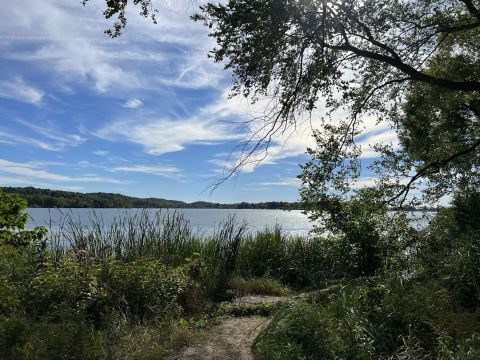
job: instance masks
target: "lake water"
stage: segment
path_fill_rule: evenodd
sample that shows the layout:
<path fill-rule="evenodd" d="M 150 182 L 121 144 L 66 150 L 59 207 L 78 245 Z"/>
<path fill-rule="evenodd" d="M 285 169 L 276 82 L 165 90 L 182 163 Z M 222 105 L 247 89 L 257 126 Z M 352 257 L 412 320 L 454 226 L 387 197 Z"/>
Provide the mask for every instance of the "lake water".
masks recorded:
<path fill-rule="evenodd" d="M 206 235 L 212 234 L 219 225 L 233 215 L 238 223 L 246 222 L 250 231 L 262 230 L 266 227 L 273 227 L 277 224 L 281 225 L 283 231 L 290 234 L 306 234 L 312 229 L 313 224 L 302 211 L 298 210 L 285 211 L 281 210 L 239 209 L 150 209 L 143 210 L 137 209 L 58 209 L 30 208 L 26 210 L 30 216 L 27 226 L 28 230 L 39 224 L 53 230 L 58 229 L 65 221 L 66 214 L 76 222 L 86 227 L 91 227 L 93 217 L 101 218 L 104 227 L 109 227 L 116 219 L 136 216 L 141 210 L 153 213 L 160 211 L 164 214 L 171 214 L 175 211 L 181 213 L 194 229 Z M 428 220 L 435 213 L 427 213 L 413 212 L 408 214 L 416 228 L 427 226 Z"/>
<path fill-rule="evenodd" d="M 240 209 L 148 209 L 146 211 L 153 213 L 160 210 L 164 214 L 176 211 L 182 213 L 190 223 L 192 227 L 206 234 L 211 234 L 217 226 L 232 216 L 235 216 L 235 220 L 239 223 L 246 222 L 249 229 L 253 231 L 275 226 L 276 224 L 280 224 L 284 232 L 292 234 L 302 234 L 306 233 L 314 226 L 300 210 L 285 211 L 281 210 Z M 30 208 L 26 212 L 31 216 L 27 224 L 27 228 L 32 228 L 39 225 L 45 226 L 54 230 L 59 228 L 64 221 L 66 213 L 75 221 L 80 223 L 88 228 L 92 223 L 91 219 L 94 213 L 102 218 L 103 225 L 107 227 L 113 223 L 115 219 L 133 216 L 142 210 L 135 209 L 60 209 Z"/>

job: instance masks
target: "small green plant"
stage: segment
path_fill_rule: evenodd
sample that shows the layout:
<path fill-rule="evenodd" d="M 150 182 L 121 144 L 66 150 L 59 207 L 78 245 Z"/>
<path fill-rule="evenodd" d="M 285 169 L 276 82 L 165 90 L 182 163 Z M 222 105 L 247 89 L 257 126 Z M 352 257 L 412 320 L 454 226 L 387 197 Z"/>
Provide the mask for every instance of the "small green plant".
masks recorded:
<path fill-rule="evenodd" d="M 279 303 L 255 303 L 251 304 L 245 303 L 240 304 L 228 303 L 222 303 L 217 311 L 221 315 L 226 315 L 238 317 L 253 316 L 262 316 L 267 317 L 273 315 L 279 308 Z"/>
<path fill-rule="evenodd" d="M 235 277 L 230 280 L 229 284 L 229 288 L 236 293 L 241 294 L 263 295 L 280 296 L 286 296 L 290 294 L 290 290 L 278 281 L 270 278 L 246 279 L 238 277 Z"/>

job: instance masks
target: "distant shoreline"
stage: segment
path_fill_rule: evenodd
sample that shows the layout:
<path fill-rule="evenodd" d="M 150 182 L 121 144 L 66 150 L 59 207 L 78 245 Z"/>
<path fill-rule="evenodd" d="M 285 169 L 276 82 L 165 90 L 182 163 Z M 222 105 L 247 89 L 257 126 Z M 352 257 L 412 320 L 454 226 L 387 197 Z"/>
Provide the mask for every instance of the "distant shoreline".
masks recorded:
<path fill-rule="evenodd" d="M 29 208 L 53 208 L 74 209 L 81 208 L 120 209 L 143 209 L 147 208 L 152 209 L 255 209 L 264 210 L 305 210 L 301 202 L 292 202 L 276 201 L 253 203 L 244 202 L 227 204 L 201 201 L 189 203 L 177 200 L 171 200 L 159 198 L 139 198 L 113 193 L 105 193 L 101 192 L 91 193 L 85 193 L 27 187 L 3 187 L 2 190 L 6 193 L 15 193 L 20 195 L 27 200 Z M 426 212 L 437 211 L 437 208 L 426 207 L 422 208 L 405 207 L 404 210 L 415 212 Z"/>
<path fill-rule="evenodd" d="M 200 201 L 189 203 L 177 200 L 171 200 L 159 198 L 142 198 L 132 197 L 120 194 L 99 192 L 95 193 L 84 193 L 45 189 L 30 187 L 3 187 L 2 190 L 6 193 L 15 193 L 20 195 L 27 200 L 29 208 L 136 208 L 140 209 L 145 208 L 193 209 L 240 209 L 291 210 L 302 210 L 300 202 L 291 202 L 277 201 L 254 203 L 243 202 L 228 204 L 216 203 Z"/>

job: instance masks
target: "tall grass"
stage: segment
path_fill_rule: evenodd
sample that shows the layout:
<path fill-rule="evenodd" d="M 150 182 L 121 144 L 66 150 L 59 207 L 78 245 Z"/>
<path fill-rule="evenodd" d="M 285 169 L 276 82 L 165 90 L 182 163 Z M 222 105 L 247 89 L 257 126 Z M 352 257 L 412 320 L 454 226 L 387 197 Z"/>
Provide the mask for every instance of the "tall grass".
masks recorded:
<path fill-rule="evenodd" d="M 294 288 L 321 288 L 326 286 L 328 280 L 339 278 L 348 277 L 348 257 L 343 255 L 343 248 L 345 242 L 333 237 L 313 237 L 305 235 L 294 235 L 286 234 L 282 231 L 281 226 L 277 225 L 273 228 L 268 228 L 245 237 L 240 248 L 237 272 L 239 276 L 250 278 L 258 278 L 267 277 L 279 280 L 284 284 Z"/>
<path fill-rule="evenodd" d="M 105 260 L 113 257 L 121 261 L 131 261 L 147 258 L 157 259 L 168 265 L 177 266 L 184 264 L 187 259 L 198 256 L 202 259 L 211 279 L 216 279 L 225 286 L 232 275 L 237 275 L 248 278 L 261 278 L 266 277 L 278 280 L 287 285 L 298 288 L 313 287 L 324 287 L 327 278 L 332 278 L 332 270 L 335 266 L 333 257 L 325 252 L 325 239 L 311 238 L 306 235 L 290 235 L 283 232 L 280 225 L 258 231 L 248 231 L 247 224 L 238 222 L 235 218 L 231 217 L 219 224 L 212 234 L 206 235 L 192 226 L 188 219 L 179 211 L 169 212 L 140 210 L 133 214 L 126 213 L 116 218 L 110 225 L 106 225 L 101 213 L 93 211 L 89 213 L 88 224 L 81 223 L 69 213 L 64 214 L 63 220 L 58 229 L 49 232 L 49 245 L 55 255 L 57 261 L 68 255 L 76 254 L 90 259 Z M 342 276 L 342 271 L 336 271 L 335 274 Z"/>
<path fill-rule="evenodd" d="M 105 259 L 113 256 L 119 260 L 130 261 L 135 259 L 148 257 L 161 259 L 168 264 L 177 265 L 182 262 L 184 258 L 201 249 L 201 243 L 200 238 L 183 214 L 179 212 L 167 212 L 157 211 L 153 213 L 145 209 L 132 214 L 116 217 L 110 225 L 106 225 L 100 212 L 90 211 L 87 224 L 83 223 L 76 219 L 69 213 L 65 213 L 58 230 L 50 231 L 49 239 L 51 247 L 59 257 L 71 252 L 82 253 L 101 259 Z"/>

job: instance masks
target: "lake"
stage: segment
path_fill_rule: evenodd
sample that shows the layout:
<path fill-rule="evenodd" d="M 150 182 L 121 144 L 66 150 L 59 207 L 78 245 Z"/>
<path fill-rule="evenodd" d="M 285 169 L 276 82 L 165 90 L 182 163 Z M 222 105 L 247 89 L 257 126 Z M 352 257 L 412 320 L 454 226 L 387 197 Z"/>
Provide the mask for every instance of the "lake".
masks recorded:
<path fill-rule="evenodd" d="M 146 211 L 153 213 L 160 211 L 164 214 L 176 212 L 182 213 L 194 229 L 206 235 L 211 235 L 219 225 L 233 215 L 238 223 L 246 222 L 250 231 L 262 230 L 266 227 L 273 227 L 277 224 L 281 225 L 283 231 L 290 234 L 306 234 L 312 229 L 313 224 L 301 210 L 293 210 L 289 211 L 279 210 L 249 209 L 146 209 Z M 62 209 L 28 208 L 27 212 L 30 217 L 27 223 L 27 230 L 35 226 L 41 225 L 53 230 L 58 229 L 65 220 L 65 215 L 69 215 L 74 221 L 86 227 L 91 227 L 93 215 L 101 218 L 104 226 L 109 227 L 116 219 L 135 216 L 143 209 L 87 209 L 83 208 L 75 209 Z M 427 225 L 428 221 L 435 213 L 429 212 L 412 212 L 408 214 L 416 228 L 421 228 Z"/>
<path fill-rule="evenodd" d="M 182 213 L 190 223 L 192 227 L 201 232 L 207 234 L 211 234 L 216 227 L 231 216 L 235 216 L 236 221 L 240 223 L 244 221 L 248 224 L 248 228 L 253 231 L 262 229 L 266 227 L 272 227 L 279 223 L 282 227 L 283 231 L 292 234 L 304 234 L 311 230 L 313 225 L 306 216 L 299 210 L 293 210 L 289 211 L 279 210 L 249 209 L 147 209 L 146 211 L 153 213 L 159 211 L 172 213 L 175 211 Z M 83 208 L 75 209 L 60 209 L 28 208 L 27 211 L 30 217 L 26 227 L 30 229 L 35 226 L 42 225 L 53 230 L 58 229 L 63 222 L 66 214 L 70 216 L 76 221 L 89 228 L 92 222 L 91 218 L 94 213 L 102 218 L 104 226 L 108 227 L 117 219 L 136 215 L 141 209 L 87 209 Z"/>

